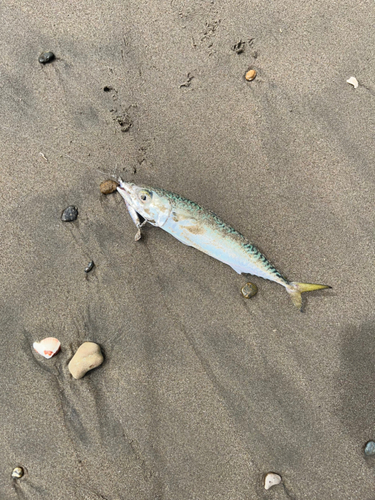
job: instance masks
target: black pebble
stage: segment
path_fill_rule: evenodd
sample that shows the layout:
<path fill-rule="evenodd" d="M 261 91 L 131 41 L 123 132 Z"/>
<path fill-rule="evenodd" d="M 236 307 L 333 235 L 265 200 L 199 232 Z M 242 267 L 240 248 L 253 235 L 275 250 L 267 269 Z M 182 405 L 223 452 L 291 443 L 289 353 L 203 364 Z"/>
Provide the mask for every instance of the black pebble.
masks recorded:
<path fill-rule="evenodd" d="M 93 261 L 92 261 L 91 260 L 87 266 L 84 271 L 86 272 L 84 273 L 88 273 L 94 268 L 95 264 Z"/>
<path fill-rule="evenodd" d="M 55 56 L 53 52 L 44 52 L 39 56 L 38 60 L 41 64 L 45 64 L 50 62 L 54 60 L 55 58 Z"/>
<path fill-rule="evenodd" d="M 63 212 L 61 218 L 63 222 L 68 222 L 75 221 L 77 218 L 78 214 L 78 210 L 77 208 L 73 206 L 68 206 Z"/>

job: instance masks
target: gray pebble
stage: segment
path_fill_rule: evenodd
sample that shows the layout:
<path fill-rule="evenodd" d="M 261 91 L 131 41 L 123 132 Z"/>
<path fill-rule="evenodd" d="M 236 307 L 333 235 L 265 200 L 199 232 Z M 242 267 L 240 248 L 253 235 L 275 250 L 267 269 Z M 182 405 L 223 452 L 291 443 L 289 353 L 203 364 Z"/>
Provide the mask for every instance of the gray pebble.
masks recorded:
<path fill-rule="evenodd" d="M 76 207 L 72 206 L 68 206 L 63 212 L 61 217 L 62 221 L 67 222 L 75 221 L 77 218 L 78 214 L 78 210 Z"/>
<path fill-rule="evenodd" d="M 94 261 L 90 261 L 85 269 L 84 268 L 85 273 L 89 273 L 95 266 L 95 265 Z"/>
<path fill-rule="evenodd" d="M 18 466 L 19 467 L 15 467 L 12 472 L 12 478 L 17 479 L 21 478 L 24 474 L 24 470 L 23 468 Z"/>
<path fill-rule="evenodd" d="M 39 63 L 44 64 L 46 64 L 54 60 L 55 58 L 55 57 L 54 53 L 49 51 L 50 52 L 44 52 L 41 54 L 40 55 L 38 59 Z"/>
<path fill-rule="evenodd" d="M 364 452 L 366 456 L 375 456 L 375 443 L 374 441 L 370 441 L 366 444 Z"/>

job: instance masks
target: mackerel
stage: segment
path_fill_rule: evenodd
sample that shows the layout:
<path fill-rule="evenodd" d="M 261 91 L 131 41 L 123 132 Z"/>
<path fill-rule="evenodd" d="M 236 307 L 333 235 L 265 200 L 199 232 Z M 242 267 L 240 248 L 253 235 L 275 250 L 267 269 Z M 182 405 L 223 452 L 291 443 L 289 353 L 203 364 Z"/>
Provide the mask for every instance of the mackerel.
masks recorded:
<path fill-rule="evenodd" d="M 294 305 L 302 311 L 302 292 L 331 288 L 327 285 L 292 282 L 286 279 L 256 247 L 244 236 L 226 223 L 214 213 L 179 195 L 163 189 L 136 185 L 132 183 L 127 183 L 119 179 L 118 191 L 123 198 L 132 219 L 138 229 L 136 240 L 141 237 L 140 227 L 147 222 L 166 231 L 184 244 L 195 248 L 230 266 L 239 274 L 251 274 L 277 283 L 283 286 L 289 294 Z M 141 225 L 139 215 L 144 219 Z"/>

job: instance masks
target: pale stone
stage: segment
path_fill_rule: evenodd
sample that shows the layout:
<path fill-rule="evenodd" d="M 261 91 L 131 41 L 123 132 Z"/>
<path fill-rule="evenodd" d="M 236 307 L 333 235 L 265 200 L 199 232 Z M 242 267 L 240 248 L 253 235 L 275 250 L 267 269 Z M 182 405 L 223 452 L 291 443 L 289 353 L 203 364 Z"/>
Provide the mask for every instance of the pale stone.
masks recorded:
<path fill-rule="evenodd" d="M 83 377 L 87 372 L 101 365 L 104 359 L 99 345 L 95 343 L 91 342 L 84 342 L 79 348 L 69 363 L 68 368 L 71 374 L 75 379 L 79 379 Z"/>
<path fill-rule="evenodd" d="M 268 473 L 265 478 L 264 484 L 264 488 L 267 490 L 271 488 L 273 486 L 280 484 L 282 480 L 281 476 L 275 473 Z"/>
<path fill-rule="evenodd" d="M 359 84 L 357 79 L 354 77 L 350 77 L 347 81 L 347 83 L 352 84 L 354 88 L 358 88 Z"/>

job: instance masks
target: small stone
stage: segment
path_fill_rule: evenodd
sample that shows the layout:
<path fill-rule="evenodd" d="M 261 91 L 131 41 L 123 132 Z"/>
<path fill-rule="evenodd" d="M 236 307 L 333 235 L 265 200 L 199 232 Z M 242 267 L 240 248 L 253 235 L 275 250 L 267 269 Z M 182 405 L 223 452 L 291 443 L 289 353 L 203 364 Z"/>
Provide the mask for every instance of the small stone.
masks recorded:
<path fill-rule="evenodd" d="M 116 191 L 118 185 L 119 185 L 116 181 L 112 180 L 105 180 L 107 181 L 103 181 L 100 185 L 100 190 L 102 194 L 110 194 Z"/>
<path fill-rule="evenodd" d="M 364 452 L 366 456 L 375 456 L 375 443 L 374 441 L 370 441 L 366 444 Z"/>
<path fill-rule="evenodd" d="M 76 379 L 80 379 L 89 371 L 99 366 L 103 363 L 104 359 L 99 345 L 95 343 L 91 342 L 84 342 L 79 348 L 69 363 L 68 368 L 72 376 Z"/>
<path fill-rule="evenodd" d="M 357 79 L 354 76 L 350 77 L 347 81 L 347 83 L 352 84 L 355 89 L 358 88 L 359 84 Z"/>
<path fill-rule="evenodd" d="M 18 466 L 19 467 L 15 467 L 12 472 L 12 478 L 17 479 L 23 477 L 24 473 L 24 469 L 22 467 Z"/>
<path fill-rule="evenodd" d="M 49 51 L 50 52 L 44 52 L 41 54 L 40 55 L 38 59 L 39 63 L 44 64 L 46 64 L 54 60 L 55 58 L 55 57 L 54 53 Z"/>
<path fill-rule="evenodd" d="M 254 284 L 250 282 L 248 282 L 242 287 L 241 292 L 243 297 L 248 299 L 256 295 L 258 291 L 258 287 Z"/>
<path fill-rule="evenodd" d="M 275 473 L 268 473 L 265 477 L 264 484 L 264 488 L 267 490 L 276 485 L 280 484 L 282 480 L 281 476 Z"/>
<path fill-rule="evenodd" d="M 61 217 L 62 221 L 67 222 L 75 221 L 77 219 L 78 215 L 78 209 L 74 206 L 68 206 L 63 212 Z"/>
<path fill-rule="evenodd" d="M 248 81 L 250 81 L 254 80 L 257 74 L 256 70 L 252 69 L 248 71 L 247 71 L 245 75 L 245 79 Z"/>
<path fill-rule="evenodd" d="M 95 266 L 95 265 L 94 261 L 90 261 L 87 266 L 84 270 L 85 273 L 89 273 Z"/>

